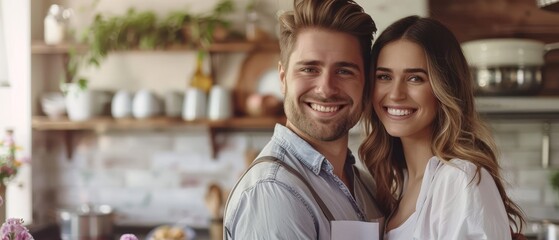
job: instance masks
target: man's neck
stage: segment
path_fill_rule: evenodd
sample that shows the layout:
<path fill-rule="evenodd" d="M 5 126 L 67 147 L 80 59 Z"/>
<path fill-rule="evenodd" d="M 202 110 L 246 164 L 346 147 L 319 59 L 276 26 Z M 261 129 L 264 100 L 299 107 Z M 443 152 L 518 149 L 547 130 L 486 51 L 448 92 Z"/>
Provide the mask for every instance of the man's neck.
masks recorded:
<path fill-rule="evenodd" d="M 348 144 L 349 138 L 348 134 L 335 140 L 331 141 L 324 141 L 313 138 L 307 135 L 299 130 L 293 126 L 289 122 L 285 125 L 308 143 L 316 150 L 323 155 L 331 163 L 333 167 L 333 171 L 335 175 L 342 179 L 343 175 L 344 167 L 347 157 L 348 149 Z"/>

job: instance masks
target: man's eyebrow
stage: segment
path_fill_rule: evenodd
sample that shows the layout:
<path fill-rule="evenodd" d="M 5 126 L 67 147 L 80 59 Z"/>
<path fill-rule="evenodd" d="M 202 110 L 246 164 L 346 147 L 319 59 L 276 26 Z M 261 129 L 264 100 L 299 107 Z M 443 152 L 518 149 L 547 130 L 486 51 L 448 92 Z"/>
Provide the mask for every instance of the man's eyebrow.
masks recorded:
<path fill-rule="evenodd" d="M 324 64 L 320 61 L 316 60 L 302 60 L 297 62 L 296 61 L 295 65 L 306 65 L 315 66 L 322 65 Z"/>
<path fill-rule="evenodd" d="M 317 60 L 303 60 L 295 63 L 295 65 L 314 66 L 320 66 L 325 64 L 321 61 Z M 345 67 L 354 68 L 358 70 L 360 70 L 360 69 L 359 65 L 351 62 L 341 61 L 342 62 L 338 62 L 334 65 L 337 67 Z"/>
<path fill-rule="evenodd" d="M 357 70 L 360 70 L 360 68 L 358 64 L 351 62 L 341 61 L 343 62 L 340 62 L 336 63 L 336 66 L 339 67 L 346 67 L 353 68 Z"/>

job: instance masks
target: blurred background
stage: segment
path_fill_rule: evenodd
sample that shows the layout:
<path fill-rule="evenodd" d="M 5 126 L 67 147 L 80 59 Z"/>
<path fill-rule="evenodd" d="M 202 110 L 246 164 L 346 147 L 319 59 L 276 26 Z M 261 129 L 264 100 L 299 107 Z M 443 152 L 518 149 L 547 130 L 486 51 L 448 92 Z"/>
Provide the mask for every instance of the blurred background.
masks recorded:
<path fill-rule="evenodd" d="M 277 68 L 278 52 L 276 15 L 291 8 L 291 1 L 275 0 L 179 0 L 123 0 L 119 1 L 97 0 L 22 0 L 16 1 L 0 0 L 0 130 L 10 129 L 17 148 L 18 172 L 5 182 L 6 216 L 24 218 L 40 239 L 72 239 L 78 234 L 108 239 L 120 232 L 133 231 L 144 235 L 161 225 L 176 226 L 194 231 L 198 239 L 220 239 L 220 235 L 210 230 L 217 225 L 229 190 L 247 165 L 270 138 L 275 123 L 284 123 Z M 559 14 L 557 3 L 528 0 L 454 0 L 357 0 L 375 21 L 380 32 L 393 21 L 408 15 L 431 16 L 440 20 L 452 30 L 462 44 L 475 80 L 477 108 L 490 125 L 498 142 L 507 190 L 525 211 L 530 224 L 524 231 L 534 238 L 548 226 L 542 222 L 559 223 L 559 177 L 555 177 L 559 163 L 559 54 L 554 43 L 559 41 Z M 362 128 L 357 126 L 351 131 L 350 146 L 355 154 L 363 136 Z M 83 218 L 85 212 L 97 218 Z"/>

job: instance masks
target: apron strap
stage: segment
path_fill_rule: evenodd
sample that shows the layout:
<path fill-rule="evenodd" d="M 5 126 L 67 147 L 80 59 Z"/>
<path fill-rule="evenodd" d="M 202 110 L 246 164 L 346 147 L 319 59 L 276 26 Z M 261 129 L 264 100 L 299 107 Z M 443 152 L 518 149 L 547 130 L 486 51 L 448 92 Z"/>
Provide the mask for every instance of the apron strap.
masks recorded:
<path fill-rule="evenodd" d="M 328 222 L 334 221 L 335 219 L 330 211 L 317 193 L 303 175 L 299 172 L 289 165 L 282 161 L 274 157 L 270 156 L 263 156 L 253 161 L 251 165 L 247 168 L 243 174 L 240 179 L 242 179 L 252 167 L 260 163 L 267 162 L 272 163 L 276 163 L 298 178 L 299 180 L 303 182 L 308 189 L 319 206 L 325 217 L 327 218 Z M 236 188 L 237 186 L 240 181 L 239 180 L 231 191 L 232 193 Z M 225 208 L 226 210 L 228 205 L 229 201 L 227 201 Z"/>

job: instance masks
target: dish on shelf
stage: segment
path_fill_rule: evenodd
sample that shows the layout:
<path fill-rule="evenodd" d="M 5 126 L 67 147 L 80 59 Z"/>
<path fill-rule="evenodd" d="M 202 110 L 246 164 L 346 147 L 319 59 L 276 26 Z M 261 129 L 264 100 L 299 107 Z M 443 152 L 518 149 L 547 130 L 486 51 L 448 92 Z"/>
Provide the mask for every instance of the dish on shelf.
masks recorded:
<path fill-rule="evenodd" d="M 248 115 L 247 102 L 248 97 L 255 93 L 259 93 L 259 91 L 266 91 L 269 89 L 259 88 L 260 83 L 265 84 L 264 81 L 267 83 L 273 81 L 273 75 L 269 71 L 273 69 L 277 70 L 277 66 L 279 59 L 279 52 L 275 51 L 257 51 L 249 54 L 245 59 L 241 67 L 239 76 L 233 90 L 234 92 L 234 108 L 237 113 L 236 116 L 244 116 Z M 278 76 L 277 83 L 280 81 Z"/>
<path fill-rule="evenodd" d="M 191 240 L 195 239 L 196 234 L 194 230 L 187 226 L 176 226 L 166 225 L 162 225 L 157 227 L 150 231 L 146 237 L 146 240 Z"/>

